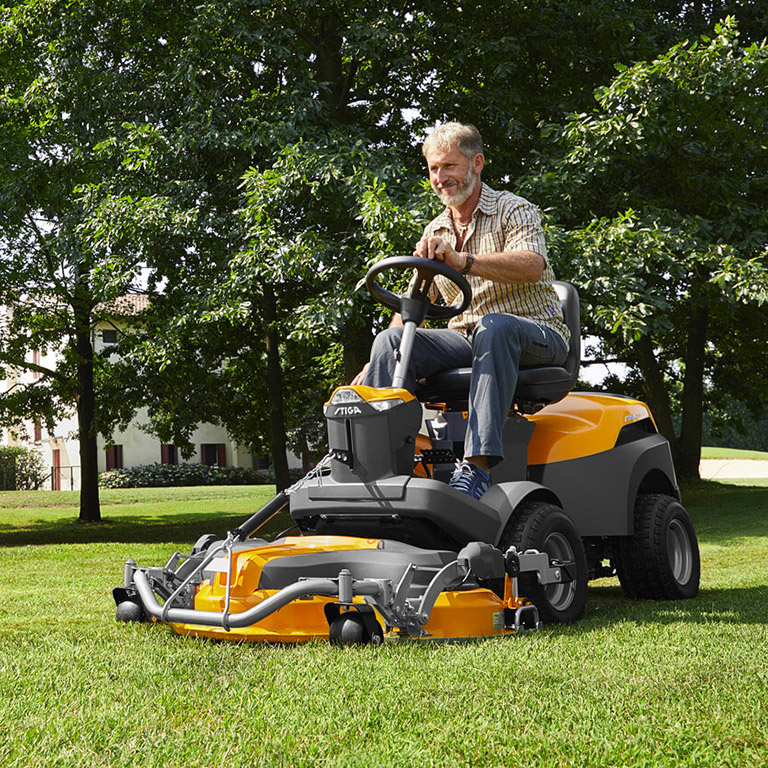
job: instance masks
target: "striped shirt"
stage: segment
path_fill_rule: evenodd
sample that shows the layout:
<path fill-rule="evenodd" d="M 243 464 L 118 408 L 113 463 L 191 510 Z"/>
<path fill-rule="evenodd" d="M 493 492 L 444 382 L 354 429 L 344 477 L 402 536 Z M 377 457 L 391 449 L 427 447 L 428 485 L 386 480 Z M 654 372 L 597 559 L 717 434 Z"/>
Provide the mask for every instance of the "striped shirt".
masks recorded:
<path fill-rule="evenodd" d="M 560 300 L 552 284 L 555 276 L 547 257 L 547 250 L 538 208 L 526 200 L 509 192 L 497 192 L 483 183 L 478 205 L 474 212 L 461 251 L 475 254 L 479 254 L 525 250 L 536 252 L 544 258 L 545 266 L 541 280 L 534 283 L 499 283 L 469 274 L 465 275 L 473 291 L 473 300 L 466 311 L 449 321 L 449 327 L 461 332 L 471 330 L 482 315 L 493 313 L 514 314 L 547 326 L 555 331 L 568 343 L 570 335 L 563 318 Z M 424 229 L 424 235 L 441 237 L 457 249 L 457 239 L 449 209 L 447 208 Z M 448 278 L 437 276 L 435 282 L 446 303 L 451 305 L 461 293 Z"/>

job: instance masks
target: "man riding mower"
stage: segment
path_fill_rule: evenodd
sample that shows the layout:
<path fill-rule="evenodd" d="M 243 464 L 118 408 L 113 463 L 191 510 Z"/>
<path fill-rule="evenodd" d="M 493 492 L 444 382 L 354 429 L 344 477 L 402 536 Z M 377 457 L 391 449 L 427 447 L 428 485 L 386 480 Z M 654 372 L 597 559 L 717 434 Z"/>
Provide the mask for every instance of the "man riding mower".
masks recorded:
<path fill-rule="evenodd" d="M 174 554 L 164 567 L 139 568 L 131 559 L 125 564 L 123 585 L 114 589 L 118 620 L 168 622 L 178 633 L 232 640 L 296 642 L 319 638 L 345 643 L 505 636 L 546 623 L 574 623 L 585 613 L 588 580 L 615 574 L 630 598 L 683 599 L 697 595 L 700 565 L 696 533 L 681 502 L 667 440 L 658 433 L 648 407 L 623 396 L 570 392 L 578 376 L 580 357 L 579 305 L 576 290 L 566 283 L 555 283 L 571 338 L 564 364 L 521 368 L 511 410 L 503 425 L 503 459 L 490 469 L 491 486 L 478 500 L 448 485 L 456 462 L 464 457 L 470 369 L 449 369 L 417 383 L 415 394 L 402 387 L 416 329 L 428 317 L 448 317 L 462 312 L 472 296 L 467 280 L 447 265 L 427 258 L 400 257 L 382 261 L 369 271 L 366 283 L 376 299 L 400 313 L 403 325 L 392 387 L 373 387 L 357 384 L 337 388 L 325 405 L 329 455 L 299 483 L 280 494 L 222 540 L 210 534 L 201 537 L 188 555 Z M 380 286 L 379 275 L 389 269 L 416 271 L 406 295 L 398 296 Z M 430 303 L 429 294 L 436 275 L 455 284 L 460 300 L 450 307 Z M 259 530 L 286 508 L 295 527 L 271 542 L 257 537 Z"/>

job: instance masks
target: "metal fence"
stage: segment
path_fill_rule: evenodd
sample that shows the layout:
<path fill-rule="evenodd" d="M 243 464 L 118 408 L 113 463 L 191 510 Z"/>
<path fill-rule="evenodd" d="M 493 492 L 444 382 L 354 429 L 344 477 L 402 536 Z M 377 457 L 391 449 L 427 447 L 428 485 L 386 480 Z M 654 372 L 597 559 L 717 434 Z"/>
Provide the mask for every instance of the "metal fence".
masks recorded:
<path fill-rule="evenodd" d="M 52 490 L 80 490 L 80 466 L 52 466 L 50 469 L 50 474 L 46 480 L 46 486 Z"/>
<path fill-rule="evenodd" d="M 80 490 L 80 466 L 50 466 L 48 474 L 43 477 L 42 481 L 38 486 L 40 475 L 38 475 L 34 486 L 27 485 L 25 481 L 19 479 L 24 476 L 19 473 L 14 465 L 7 463 L 0 465 L 0 490 L 32 490 L 36 489 L 47 490 Z"/>
<path fill-rule="evenodd" d="M 3 463 L 0 467 L 0 490 L 5 491 L 28 490 L 33 490 L 48 489 L 51 479 L 51 474 L 44 476 L 41 471 L 31 475 L 19 469 L 13 464 Z"/>

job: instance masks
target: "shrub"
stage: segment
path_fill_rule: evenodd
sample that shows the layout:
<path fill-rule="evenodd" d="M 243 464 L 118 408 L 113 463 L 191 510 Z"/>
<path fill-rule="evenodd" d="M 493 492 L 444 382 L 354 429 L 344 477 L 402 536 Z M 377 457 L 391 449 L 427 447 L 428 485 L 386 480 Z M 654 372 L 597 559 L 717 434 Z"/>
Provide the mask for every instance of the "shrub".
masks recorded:
<path fill-rule="evenodd" d="M 0 490 L 36 490 L 40 489 L 47 476 L 40 452 L 20 447 L 0 446 Z"/>
<path fill-rule="evenodd" d="M 155 464 L 112 470 L 99 474 L 99 486 L 106 488 L 124 488 L 214 485 L 254 485 L 270 483 L 274 481 L 268 473 L 240 467 L 222 467 L 183 463 L 177 465 Z"/>

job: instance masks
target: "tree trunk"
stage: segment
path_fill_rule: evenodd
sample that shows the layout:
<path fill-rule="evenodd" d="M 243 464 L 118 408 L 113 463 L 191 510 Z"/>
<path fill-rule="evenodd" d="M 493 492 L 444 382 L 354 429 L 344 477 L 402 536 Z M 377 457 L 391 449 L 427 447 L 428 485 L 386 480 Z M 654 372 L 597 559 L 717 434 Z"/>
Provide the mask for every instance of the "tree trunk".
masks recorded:
<path fill-rule="evenodd" d="M 301 450 L 302 470 L 304 474 L 308 473 L 313 468 L 314 464 L 313 460 L 307 439 L 306 434 L 302 431 L 299 436 Z"/>
<path fill-rule="evenodd" d="M 655 355 L 653 340 L 648 336 L 642 336 L 635 345 L 635 351 L 637 355 L 646 395 L 646 401 L 650 408 L 660 433 L 673 445 L 676 439 L 670 399 Z"/>
<path fill-rule="evenodd" d="M 705 306 L 694 306 L 686 345 L 682 400 L 682 417 L 680 435 L 674 446 L 675 463 L 678 475 L 686 479 L 698 479 L 703 431 L 703 413 L 705 358 L 709 313 Z"/>
<path fill-rule="evenodd" d="M 93 349 L 90 337 L 90 319 L 89 312 L 75 308 L 75 342 L 77 358 L 77 406 L 79 449 L 81 469 L 81 482 L 79 522 L 92 523 L 101 521 L 99 495 L 97 441 L 95 426 L 95 403 Z"/>
<path fill-rule="evenodd" d="M 343 358 L 345 382 L 349 383 L 368 361 L 373 338 L 368 317 L 364 315 L 360 317 L 352 317 L 346 322 L 343 333 Z"/>
<path fill-rule="evenodd" d="M 276 302 L 274 292 L 270 286 L 264 286 L 264 319 L 266 327 L 267 382 L 270 423 L 271 457 L 275 475 L 276 488 L 278 492 L 290 485 L 289 469 L 287 459 L 286 434 L 283 410 L 282 375 L 279 347 L 279 336 L 276 320 Z"/>
<path fill-rule="evenodd" d="M 315 20 L 313 32 L 308 35 L 313 42 L 315 53 L 314 68 L 318 81 L 326 86 L 320 93 L 320 97 L 329 109 L 329 117 L 335 122 L 348 122 L 348 108 L 349 92 L 357 70 L 357 63 L 353 60 L 347 64 L 349 68 L 345 73 L 343 52 L 343 31 L 339 24 L 339 19 L 323 9 Z"/>

